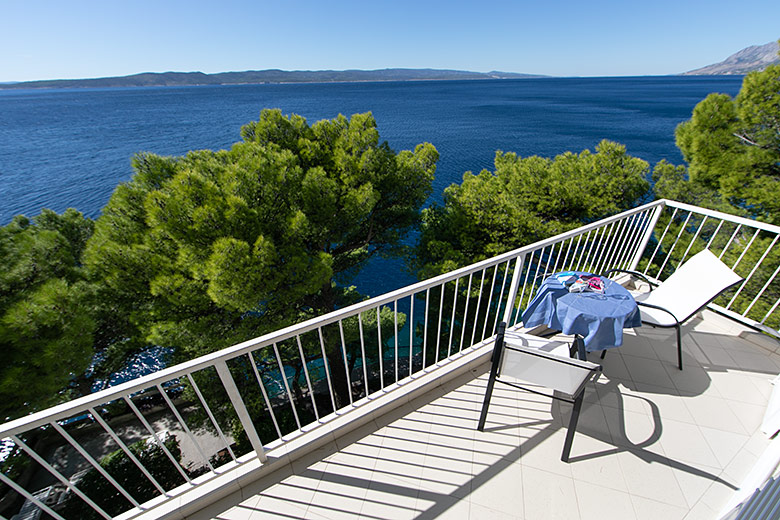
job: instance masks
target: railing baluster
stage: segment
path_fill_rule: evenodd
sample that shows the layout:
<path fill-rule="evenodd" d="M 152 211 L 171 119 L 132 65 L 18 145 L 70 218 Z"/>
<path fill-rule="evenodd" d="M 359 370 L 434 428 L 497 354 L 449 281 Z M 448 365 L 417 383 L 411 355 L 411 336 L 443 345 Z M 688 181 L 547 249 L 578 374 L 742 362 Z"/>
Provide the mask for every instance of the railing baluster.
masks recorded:
<path fill-rule="evenodd" d="M 63 428 L 55 420 L 48 424 L 50 424 L 84 459 L 88 461 L 90 465 L 118 490 L 134 507 L 139 507 L 140 503 L 121 486 L 78 442 Z"/>
<path fill-rule="evenodd" d="M 726 251 L 730 246 L 742 227 L 742 224 L 738 224 L 734 231 L 730 237 L 729 240 L 719 256 L 719 259 L 723 260 L 722 259 Z"/>
<path fill-rule="evenodd" d="M 252 368 L 267 407 L 279 439 L 283 439 L 283 436 L 274 413 L 271 403 L 264 386 L 263 382 L 252 353 L 251 352 L 246 354 Z"/>
<path fill-rule="evenodd" d="M 610 261 L 601 269 L 605 270 L 612 268 L 621 267 L 623 260 L 629 249 L 629 243 L 632 237 L 631 231 L 635 225 L 637 214 L 635 214 L 623 220 L 623 225 Z"/>
<path fill-rule="evenodd" d="M 497 272 L 499 263 L 494 266 L 494 271 L 492 279 L 490 292 L 488 301 L 487 302 L 485 318 L 483 325 L 483 330 L 482 334 L 481 341 L 486 338 L 487 323 L 489 318 L 490 308 L 492 301 Z"/>
<path fill-rule="evenodd" d="M 594 232 L 594 236 L 592 240 L 592 245 L 589 249 L 582 268 L 583 271 L 590 272 L 592 267 L 592 259 L 600 245 L 603 238 L 603 226 L 593 229 Z"/>
<path fill-rule="evenodd" d="M 780 266 L 779 264 L 774 272 L 771 277 L 769 277 L 767 281 L 762 288 L 758 293 L 746 310 L 744 311 L 743 316 L 747 316 L 750 311 L 754 305 L 760 298 L 769 286 L 774 280 L 780 271 Z M 767 319 L 765 315 L 764 320 Z"/>
<path fill-rule="evenodd" d="M 715 230 L 709 240 L 705 248 L 709 250 L 711 245 L 714 240 L 715 237 L 719 232 L 724 221 L 725 220 L 720 220 Z"/>
<path fill-rule="evenodd" d="M 527 265 L 524 261 L 526 273 L 521 293 L 520 299 L 518 305 L 518 314 L 520 311 L 520 309 L 524 308 L 524 302 L 526 287 L 527 287 L 533 261 L 533 257 L 536 251 L 530 251 L 530 259 Z"/>
<path fill-rule="evenodd" d="M 637 215 L 635 214 L 621 221 L 623 225 L 621 229 L 620 234 L 614 246 L 612 257 L 610 260 L 602 269 L 617 267 L 621 265 L 621 260 L 625 255 L 628 248 L 628 244 L 630 236 L 630 230 L 634 224 Z"/>
<path fill-rule="evenodd" d="M 377 327 L 378 350 L 379 370 L 380 388 L 384 391 L 384 383 L 383 354 L 383 347 L 381 331 L 381 325 L 380 308 L 378 305 L 376 309 Z"/>
<path fill-rule="evenodd" d="M 747 285 L 760 265 L 761 265 L 766 257 L 777 242 L 780 235 L 775 235 L 774 239 L 762 255 L 758 262 L 754 266 L 749 274 L 742 282 L 739 287 L 739 288 L 731 299 L 725 309 L 730 309 L 731 306 L 742 291 Z M 745 311 L 742 316 L 746 315 L 747 311 Z M 743 254 L 748 249 L 746 248 Z"/>
<path fill-rule="evenodd" d="M 554 255 L 554 248 L 555 244 L 554 243 L 549 245 L 550 252 L 548 253 L 547 258 L 547 263 L 544 270 L 543 274 L 543 278 L 545 278 L 545 279 L 551 274 L 550 270 L 550 266 L 552 259 Z"/>
<path fill-rule="evenodd" d="M 396 299 L 393 303 L 394 327 L 394 366 L 395 378 L 394 382 L 398 384 L 399 375 L 398 362 L 399 364 L 398 353 L 398 311 L 397 306 L 398 300 Z"/>
<path fill-rule="evenodd" d="M 157 444 L 163 451 L 167 457 L 180 474 L 185 480 L 186 482 L 191 484 L 191 480 L 176 459 L 170 452 L 162 440 L 158 437 L 157 433 L 143 415 L 129 396 L 125 396 L 124 400 L 142 424 L 152 436 Z"/>
<path fill-rule="evenodd" d="M 410 378 L 413 371 L 413 359 L 414 337 L 414 306 L 415 292 L 410 295 L 410 327 L 409 350 L 409 361 L 408 374 Z"/>
<path fill-rule="evenodd" d="M 586 251 L 589 251 L 590 248 L 588 246 L 592 230 L 589 230 L 586 235 L 582 249 L 581 248 L 576 270 L 577 271 L 581 271 L 584 267 L 583 260 L 586 256 Z M 579 240 L 578 243 L 579 246 Z"/>
<path fill-rule="evenodd" d="M 615 265 L 619 257 L 623 254 L 626 236 L 630 221 L 635 216 L 631 216 L 622 220 L 615 226 L 620 229 L 617 229 L 608 254 L 609 258 L 605 257 L 599 267 L 599 273 Z"/>
<path fill-rule="evenodd" d="M 502 278 L 501 291 L 500 289 L 498 304 L 496 310 L 496 317 L 493 324 L 493 329 L 491 333 L 491 336 L 495 335 L 496 328 L 499 322 L 499 317 L 501 313 L 501 305 L 503 300 L 503 296 L 506 283 L 508 277 L 508 273 L 510 261 L 507 260 L 504 274 Z"/>
<path fill-rule="evenodd" d="M 0 481 L 10 487 L 19 494 L 34 504 L 40 509 L 44 511 L 55 519 L 58 520 L 66 520 L 44 503 L 6 476 L 4 473 L 0 472 Z"/>
<path fill-rule="evenodd" d="M 692 213 L 688 211 L 688 215 L 682 226 L 681 226 L 677 236 L 672 246 L 669 250 L 655 278 L 660 279 L 662 273 L 669 260 L 672 256 L 674 250 L 687 226 L 689 221 Z"/>
<path fill-rule="evenodd" d="M 14 434 L 11 438 L 16 445 L 22 448 L 22 450 L 70 490 L 72 491 L 88 504 L 94 510 L 101 516 L 109 520 L 113 518 L 107 513 L 75 485 L 68 480 L 64 476 L 41 457 Z"/>
<path fill-rule="evenodd" d="M 350 405 L 354 404 L 353 402 L 352 389 L 352 384 L 350 371 L 348 357 L 346 351 L 346 345 L 344 333 L 342 320 L 339 320 L 338 322 L 341 344 L 344 363 L 346 379 L 347 379 L 348 390 L 348 394 Z"/>
<path fill-rule="evenodd" d="M 541 267 L 543 260 L 543 253 L 545 248 L 541 248 L 539 251 L 539 257 L 537 263 L 536 269 L 532 283 L 532 293 L 535 293 L 536 285 L 539 278 L 539 271 Z"/>
<path fill-rule="evenodd" d="M 214 365 L 218 375 L 225 389 L 247 437 L 261 462 L 265 463 L 267 459 L 264 450 L 262 443 L 259 437 L 243 400 L 240 395 L 238 389 L 226 363 L 224 360 L 217 360 Z"/>
<path fill-rule="evenodd" d="M 654 259 L 656 254 L 659 250 L 668 231 L 677 213 L 678 208 L 674 208 L 672 215 L 670 218 L 664 231 L 659 239 L 653 254 L 649 257 L 648 262 L 642 274 L 647 274 L 647 272 Z M 648 233 L 646 236 L 646 244 L 649 239 L 654 229 L 652 226 L 648 229 Z M 660 213 L 659 216 L 660 219 Z"/>
<path fill-rule="evenodd" d="M 426 368 L 427 342 L 428 333 L 427 335 L 428 326 L 429 308 L 429 304 L 430 288 L 426 288 L 424 320 L 423 337 L 422 366 L 423 372 Z"/>
<path fill-rule="evenodd" d="M 485 276 L 487 268 L 483 268 L 481 271 L 481 277 L 479 289 L 478 299 L 475 311 L 474 323 L 472 328 L 471 345 L 473 346 L 475 343 L 475 335 L 478 325 L 478 321 L 484 284 Z"/>
<path fill-rule="evenodd" d="M 624 252 L 621 256 L 616 267 L 625 269 L 636 270 L 636 265 L 632 269 L 633 260 L 636 258 L 637 266 L 646 246 L 645 238 L 649 241 L 653 231 L 650 222 L 652 219 L 650 212 L 646 211 L 640 214 L 636 214 L 628 233 Z"/>
<path fill-rule="evenodd" d="M 574 238 L 572 237 L 568 239 L 567 238 L 568 246 L 563 261 L 561 265 L 561 271 L 565 271 L 569 269 L 567 268 L 569 255 L 571 251 L 572 245 L 574 242 Z"/>
<path fill-rule="evenodd" d="M 297 411 L 296 403 L 294 399 L 287 379 L 287 375 L 284 369 L 284 366 L 282 362 L 277 343 L 273 343 L 273 348 L 281 376 L 293 413 L 298 429 L 301 429 L 302 427 Z"/>
<path fill-rule="evenodd" d="M 238 461 L 229 443 L 225 437 L 214 416 L 199 388 L 195 382 L 191 374 L 187 373 L 187 377 L 209 418 L 229 453 L 233 461 Z"/>
<path fill-rule="evenodd" d="M 157 383 L 156 387 L 158 391 L 162 396 L 168 406 L 174 414 L 177 420 L 181 425 L 185 433 L 189 438 L 203 461 L 209 467 L 210 471 L 214 472 L 214 468 L 211 464 L 207 457 L 203 452 L 199 444 L 176 407 L 160 383 Z"/>
<path fill-rule="evenodd" d="M 755 239 L 758 235 L 761 229 L 756 229 L 748 244 L 742 251 L 739 257 L 735 263 L 731 268 L 731 269 L 735 271 L 737 267 L 741 262 L 745 255 L 752 245 Z"/>
<path fill-rule="evenodd" d="M 578 252 L 582 258 L 582 249 L 580 249 L 580 243 L 582 240 L 582 233 L 577 236 L 577 244 L 574 248 L 574 252 L 571 255 L 571 262 L 569 265 L 569 271 L 577 271 L 574 264 L 575 260 L 574 260 Z"/>
<path fill-rule="evenodd" d="M 451 317 L 450 326 L 450 330 L 448 342 L 447 357 L 449 358 L 451 354 L 452 341 L 455 325 L 455 317 L 457 305 L 457 298 L 460 278 L 455 279 L 455 287 L 453 301 L 453 307 Z"/>
<path fill-rule="evenodd" d="M 92 416 L 109 435 L 112 439 L 155 487 L 159 492 L 165 496 L 170 496 L 167 492 L 132 452 L 100 415 L 90 406 L 89 411 Z"/>
<path fill-rule="evenodd" d="M 613 235 L 616 222 L 612 222 L 609 226 L 604 226 L 603 240 L 599 250 L 594 259 L 594 268 L 595 266 L 594 274 L 599 274 L 609 246 L 610 244 L 614 245 L 614 235 Z"/>
<path fill-rule="evenodd" d="M 446 281 L 440 285 L 440 301 L 436 340 L 435 360 L 434 364 L 437 364 L 439 362 L 440 352 L 440 347 L 441 331 L 443 310 L 444 298 L 445 293 Z"/>
<path fill-rule="evenodd" d="M 334 390 L 331 377 L 328 359 L 327 358 L 323 335 L 321 327 L 318 327 L 318 332 L 320 343 L 323 360 L 323 365 L 325 370 L 327 383 L 329 389 L 331 402 L 333 407 L 334 414 L 338 409 L 336 405 L 334 394 Z"/>
<path fill-rule="evenodd" d="M 703 228 L 707 221 L 708 217 L 705 215 L 700 225 L 697 229 L 694 235 L 685 251 L 677 265 L 677 269 L 683 264 L 687 256 L 700 234 Z"/>
<path fill-rule="evenodd" d="M 778 298 L 778 299 L 766 314 L 761 321 L 762 324 L 764 324 L 768 317 L 777 309 L 778 305 L 780 305 L 780 298 Z"/>
<path fill-rule="evenodd" d="M 362 313 L 358 313 L 359 334 L 360 338 L 360 342 L 362 358 L 362 365 L 364 380 L 364 386 L 366 398 L 368 399 L 369 395 L 368 378 L 367 363 L 365 345 L 363 328 L 362 319 Z"/>
<path fill-rule="evenodd" d="M 308 362 L 305 356 L 302 346 L 301 338 L 300 334 L 296 334 L 296 339 L 298 350 L 301 360 L 305 379 L 307 383 L 309 394 L 316 420 L 319 422 L 320 418 L 319 414 L 314 397 L 314 389 L 310 377 L 308 369 Z"/>
<path fill-rule="evenodd" d="M 558 266 L 562 259 L 563 253 L 563 242 L 559 242 L 554 245 L 558 245 L 559 247 L 558 253 L 555 256 L 555 263 L 553 264 L 552 273 L 560 272 L 558 270 Z"/>
<path fill-rule="evenodd" d="M 468 321 L 468 314 L 470 299 L 470 293 L 472 282 L 472 277 L 473 273 L 469 274 L 465 307 L 464 311 L 464 315 L 462 320 L 461 335 L 459 346 L 459 352 L 462 352 L 464 339 Z"/>

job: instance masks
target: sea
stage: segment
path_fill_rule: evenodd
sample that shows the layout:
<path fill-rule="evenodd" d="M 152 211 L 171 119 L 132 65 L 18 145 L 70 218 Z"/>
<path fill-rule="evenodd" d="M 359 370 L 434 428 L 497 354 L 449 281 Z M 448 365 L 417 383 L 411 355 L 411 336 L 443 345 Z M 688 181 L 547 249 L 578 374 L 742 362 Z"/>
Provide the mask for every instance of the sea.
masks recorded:
<path fill-rule="evenodd" d="M 240 126 L 257 119 L 262 108 L 276 108 L 304 116 L 310 123 L 342 114 L 373 112 L 381 137 L 395 150 L 412 149 L 420 142 L 432 142 L 441 154 L 429 204 L 440 202 L 445 188 L 462 180 L 463 172 L 492 169 L 496 150 L 549 157 L 565 152 L 592 149 L 604 138 L 624 144 L 630 154 L 653 164 L 662 159 L 681 164 L 682 157 L 674 142 L 674 127 L 690 117 L 695 105 L 713 91 L 735 96 L 741 86 L 742 76 L 655 76 L 595 78 L 545 78 L 502 80 L 380 82 L 81 89 L 0 90 L 0 225 L 6 225 L 17 213 L 33 217 L 46 207 L 60 213 L 70 206 L 96 219 L 117 185 L 132 178 L 131 157 L 140 151 L 175 156 L 197 149 L 223 149 L 240 140 Z M 353 280 L 359 291 L 374 296 L 413 283 L 416 279 L 396 260 L 375 259 Z"/>

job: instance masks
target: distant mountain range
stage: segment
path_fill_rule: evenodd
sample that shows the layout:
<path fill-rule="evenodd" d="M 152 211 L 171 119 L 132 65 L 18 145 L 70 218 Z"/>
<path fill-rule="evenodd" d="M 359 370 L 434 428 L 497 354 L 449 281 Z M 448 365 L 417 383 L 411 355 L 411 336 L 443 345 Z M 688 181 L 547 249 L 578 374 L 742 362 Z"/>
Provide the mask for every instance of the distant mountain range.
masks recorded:
<path fill-rule="evenodd" d="M 96 88 L 119 87 L 217 85 L 280 83 L 347 82 L 384 81 L 450 80 L 514 79 L 540 77 L 545 76 L 495 71 L 485 73 L 457 70 L 435 69 L 415 69 L 393 68 L 377 70 L 355 70 L 287 71 L 275 69 L 207 74 L 200 72 L 180 72 L 146 73 L 117 77 L 65 80 L 47 80 L 0 84 L 0 89 L 67 88 Z"/>
<path fill-rule="evenodd" d="M 764 45 L 747 47 L 732 55 L 721 62 L 683 73 L 683 75 L 741 75 L 758 70 L 762 70 L 771 64 L 775 64 L 780 63 L 780 56 L 778 56 L 778 51 L 779 47 L 778 42 L 771 42 Z"/>

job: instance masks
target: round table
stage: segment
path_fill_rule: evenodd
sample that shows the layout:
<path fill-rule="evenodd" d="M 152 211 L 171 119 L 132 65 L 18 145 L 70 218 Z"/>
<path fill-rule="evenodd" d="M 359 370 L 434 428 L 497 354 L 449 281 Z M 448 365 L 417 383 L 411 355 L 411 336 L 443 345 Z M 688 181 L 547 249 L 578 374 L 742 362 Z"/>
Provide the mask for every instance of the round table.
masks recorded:
<path fill-rule="evenodd" d="M 524 326 L 530 328 L 540 325 L 546 325 L 553 329 L 582 338 L 578 348 L 580 358 L 584 358 L 584 351 L 592 352 L 621 346 L 623 341 L 623 328 L 641 327 L 641 316 L 636 303 L 630 293 L 618 283 L 603 277 L 604 293 L 588 292 L 571 292 L 553 275 L 544 280 L 539 290 L 522 315 Z M 592 275 L 588 273 L 574 271 L 578 275 Z"/>

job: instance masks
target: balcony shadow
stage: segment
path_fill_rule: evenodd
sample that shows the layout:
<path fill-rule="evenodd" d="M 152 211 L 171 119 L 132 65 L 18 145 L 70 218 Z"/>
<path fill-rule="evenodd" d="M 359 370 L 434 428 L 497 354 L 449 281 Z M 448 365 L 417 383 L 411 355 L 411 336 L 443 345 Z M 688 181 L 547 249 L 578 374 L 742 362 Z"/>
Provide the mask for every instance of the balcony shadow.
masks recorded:
<path fill-rule="evenodd" d="M 246 487 L 241 495 L 253 497 L 234 507 L 250 512 L 252 517 L 297 518 L 342 517 L 435 519 L 446 513 L 457 515 L 470 502 L 464 499 L 506 471 L 517 470 L 515 464 L 532 455 L 558 457 L 563 446 L 558 440 L 567 423 L 571 407 L 524 397 L 523 392 L 497 394 L 484 432 L 475 431 L 487 369 L 486 363 L 477 372 L 461 377 L 458 385 L 448 392 L 438 389 L 406 406 L 392 412 L 295 462 L 284 471 L 275 473 Z M 653 450 L 664 432 L 659 407 L 650 399 L 633 396 L 644 401 L 650 410 L 653 428 L 641 441 L 632 441 L 625 429 L 626 414 L 619 380 L 602 383 L 597 394 L 619 400 L 615 406 L 603 406 L 593 399 L 585 402 L 574 442 L 575 450 L 571 464 L 627 452 L 646 463 L 659 464 L 736 490 L 733 484 L 708 471 L 666 456 Z M 595 452 L 578 453 L 577 444 L 585 436 L 613 447 Z M 234 517 L 226 513 L 208 517 L 227 519 Z M 606 423 L 598 418 L 606 416 Z"/>

